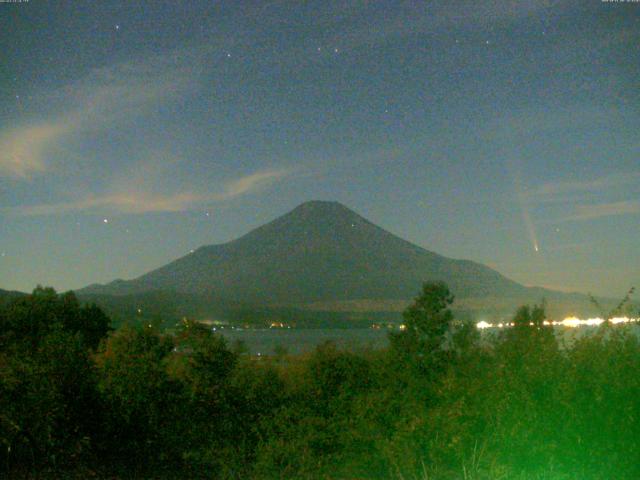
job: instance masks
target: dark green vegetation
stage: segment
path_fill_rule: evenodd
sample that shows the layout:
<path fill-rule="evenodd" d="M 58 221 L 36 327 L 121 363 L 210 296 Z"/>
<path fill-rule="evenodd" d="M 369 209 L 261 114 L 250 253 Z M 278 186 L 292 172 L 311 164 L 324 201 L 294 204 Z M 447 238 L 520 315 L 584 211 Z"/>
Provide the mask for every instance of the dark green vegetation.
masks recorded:
<path fill-rule="evenodd" d="M 318 317 L 317 312 L 333 312 L 333 320 L 350 321 L 356 312 L 385 312 L 391 321 L 410 303 L 416 287 L 426 280 L 445 282 L 456 296 L 456 310 L 474 314 L 483 313 L 493 316 L 510 315 L 518 305 L 547 299 L 551 315 L 562 318 L 570 313 L 588 315 L 591 306 L 587 296 L 525 287 L 478 263 L 447 258 L 408 242 L 375 225 L 339 203 L 314 201 L 302 204 L 290 212 L 228 243 L 202 247 L 187 255 L 133 280 L 118 280 L 106 285 L 92 285 L 77 292 L 80 297 L 107 307 L 113 316 L 124 316 L 137 303 L 159 304 L 149 300 L 154 297 L 169 308 L 162 309 L 166 318 L 175 311 L 174 319 L 184 316 L 200 319 L 214 317 L 232 321 L 242 317 L 262 318 L 270 322 L 284 315 L 311 320 Z M 305 317 L 305 309 L 314 313 Z"/>
<path fill-rule="evenodd" d="M 640 479 L 640 344 L 631 327 L 603 326 L 569 346 L 559 345 L 552 331 L 541 323 L 545 315 L 542 307 L 521 307 L 514 316 L 515 326 L 490 342 L 479 342 L 476 329 L 456 319 L 449 309 L 453 297 L 444 283 L 430 283 L 404 313 L 405 330 L 392 335 L 390 349 L 354 354 L 325 343 L 310 354 L 291 358 L 284 349 L 269 359 L 250 357 L 226 345 L 223 339 L 198 323 L 184 322 L 175 335 L 163 334 L 147 323 L 110 331 L 107 318 L 98 307 L 80 305 L 73 294 L 56 295 L 53 290 L 37 288 L 32 295 L 15 298 L 0 309 L 0 476 L 157 478 L 352 479 Z"/>
<path fill-rule="evenodd" d="M 16 298 L 26 295 L 25 293 L 14 291 L 9 291 L 0 289 L 0 306 L 5 305 L 9 302 Z"/>

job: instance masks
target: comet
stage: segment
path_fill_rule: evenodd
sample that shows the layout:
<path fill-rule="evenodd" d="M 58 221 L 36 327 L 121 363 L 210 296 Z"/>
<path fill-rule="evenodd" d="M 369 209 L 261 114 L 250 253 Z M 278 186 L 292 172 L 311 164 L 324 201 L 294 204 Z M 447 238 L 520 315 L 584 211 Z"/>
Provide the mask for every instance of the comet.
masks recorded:
<path fill-rule="evenodd" d="M 521 212 L 522 218 L 524 224 L 532 246 L 535 252 L 539 254 L 540 250 L 536 229 L 531 218 L 530 210 L 529 199 L 522 185 L 521 175 L 516 163 L 512 161 L 507 161 L 508 166 L 511 171 L 514 181 L 514 186 Z"/>

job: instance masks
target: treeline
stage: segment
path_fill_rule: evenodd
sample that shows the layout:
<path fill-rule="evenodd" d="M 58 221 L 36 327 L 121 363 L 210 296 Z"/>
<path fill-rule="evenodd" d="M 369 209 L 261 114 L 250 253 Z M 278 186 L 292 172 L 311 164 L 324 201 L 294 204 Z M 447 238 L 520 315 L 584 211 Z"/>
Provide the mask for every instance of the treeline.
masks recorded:
<path fill-rule="evenodd" d="M 523 307 L 514 315 L 515 326 L 489 341 L 481 341 L 474 326 L 455 320 L 449 308 L 453 299 L 445 284 L 425 284 L 420 295 L 404 313 L 405 330 L 391 335 L 389 349 L 355 354 L 325 343 L 308 355 L 255 358 L 231 349 L 223 339 L 197 323 L 185 322 L 176 334 L 166 335 L 149 324 L 110 330 L 109 319 L 95 306 L 81 306 L 73 294 L 58 295 L 51 289 L 37 288 L 32 295 L 14 300 L 0 310 L 0 476 L 56 478 L 396 479 L 550 479 L 640 479 L 640 344 L 631 326 L 603 326 L 567 345 L 560 345 L 551 328 L 544 325 L 544 309 Z"/>

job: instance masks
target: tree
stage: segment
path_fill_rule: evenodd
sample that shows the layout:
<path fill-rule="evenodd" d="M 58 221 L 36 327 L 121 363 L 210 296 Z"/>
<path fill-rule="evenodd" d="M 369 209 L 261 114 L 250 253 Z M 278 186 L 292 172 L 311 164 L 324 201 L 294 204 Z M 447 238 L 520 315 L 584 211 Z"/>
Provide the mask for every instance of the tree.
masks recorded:
<path fill-rule="evenodd" d="M 197 322 L 185 320 L 176 335 L 176 347 L 168 359 L 167 370 L 171 379 L 179 383 L 184 393 L 184 402 L 182 406 L 186 411 L 180 414 L 176 422 L 182 424 L 185 431 L 181 439 L 184 449 L 182 455 L 193 465 L 206 472 L 210 476 L 222 476 L 221 471 L 225 464 L 232 465 L 242 447 L 237 443 L 244 440 L 241 429 L 243 423 L 238 421 L 239 406 L 242 402 L 240 394 L 231 387 L 231 378 L 239 357 L 228 348 L 224 337 L 213 333 L 211 328 Z"/>
<path fill-rule="evenodd" d="M 503 458 L 504 462 L 529 471 L 560 454 L 557 442 L 558 432 L 563 422 L 560 408 L 550 406 L 560 405 L 561 390 L 566 364 L 551 325 L 545 325 L 545 309 L 543 304 L 519 307 L 512 321 L 514 325 L 504 330 L 495 343 L 496 365 L 492 391 L 486 397 L 494 413 L 493 428 L 495 441 L 503 447 L 499 451 L 509 452 Z"/>
<path fill-rule="evenodd" d="M 31 457 L 31 463 L 58 464 L 72 458 L 76 459 L 87 450 L 97 431 L 99 409 L 94 372 L 89 349 L 94 347 L 107 332 L 109 320 L 99 308 L 93 306 L 89 311 L 81 306 L 72 292 L 59 296 L 54 289 L 37 286 L 31 295 L 17 298 L 8 304 L 0 319 L 0 409 L 0 442 L 6 445 L 7 458 L 5 463 L 19 462 Z M 86 318 L 99 320 L 93 323 L 85 323 Z"/>
<path fill-rule="evenodd" d="M 558 347 L 552 326 L 544 323 L 546 319 L 545 307 L 544 303 L 531 307 L 527 305 L 519 307 L 512 321 L 514 326 L 503 331 L 498 351 L 507 357 L 511 363 L 517 364 L 530 361 L 534 358 L 541 359 L 555 358 L 558 352 Z"/>
<path fill-rule="evenodd" d="M 184 321 L 181 328 L 176 337 L 176 353 L 172 357 L 171 375 L 183 382 L 195 397 L 204 397 L 207 402 L 219 401 L 220 392 L 232 371 L 237 361 L 237 355 L 228 349 L 226 341 L 223 336 L 213 334 L 211 329 L 197 322 L 191 321 Z"/>
<path fill-rule="evenodd" d="M 28 344 L 34 350 L 41 340 L 50 332 L 56 329 L 60 329 L 71 334 L 79 334 L 87 348 L 95 349 L 102 338 L 106 336 L 111 329 L 109 317 L 96 305 L 81 306 L 75 294 L 71 291 L 58 295 L 53 288 L 39 286 L 34 289 L 32 294 L 15 299 L 6 308 L 4 319 L 0 319 L 0 345 L 12 343 Z"/>
<path fill-rule="evenodd" d="M 94 357 L 98 372 L 98 386 L 107 414 L 105 418 L 105 439 L 101 446 L 103 456 L 110 457 L 117 464 L 149 465 L 151 458 L 166 462 L 179 458 L 181 431 L 176 431 L 177 420 L 187 413 L 183 406 L 182 388 L 179 383 L 171 378 L 166 370 L 166 364 L 174 348 L 173 338 L 158 333 L 153 327 L 141 326 L 133 327 L 125 326 L 118 330 L 102 343 L 98 352 Z"/>
<path fill-rule="evenodd" d="M 452 346 L 452 329 L 453 315 L 449 307 L 453 303 L 454 297 L 444 282 L 430 282 L 424 284 L 421 293 L 403 313 L 404 329 L 399 332 L 391 332 L 390 337 L 391 346 L 393 351 L 406 359 L 416 362 L 422 367 L 428 369 L 439 366 L 444 360 Z"/>
<path fill-rule="evenodd" d="M 593 295 L 589 294 L 590 300 L 605 321 L 604 326 L 608 325 L 611 319 L 617 316 L 623 315 L 625 311 L 630 312 L 632 311 L 633 307 L 631 300 L 636 288 L 632 286 L 627 292 L 626 294 L 613 309 L 607 311 Z"/>

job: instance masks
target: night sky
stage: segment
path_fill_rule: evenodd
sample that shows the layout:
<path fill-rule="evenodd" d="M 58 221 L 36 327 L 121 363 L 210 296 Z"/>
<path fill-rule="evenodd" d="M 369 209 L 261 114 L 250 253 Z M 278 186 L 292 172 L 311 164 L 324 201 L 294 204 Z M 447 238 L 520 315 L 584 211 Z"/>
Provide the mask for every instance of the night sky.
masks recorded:
<path fill-rule="evenodd" d="M 202 245 L 229 241 L 311 199 L 338 200 L 389 231 L 442 255 L 479 261 L 524 284 L 622 297 L 630 285 L 640 286 L 640 3 L 581 0 L 576 2 L 538 1 L 331 2 L 95 1 L 32 1 L 0 5 L 0 288 L 30 291 L 38 283 L 64 290 L 143 274 Z"/>

